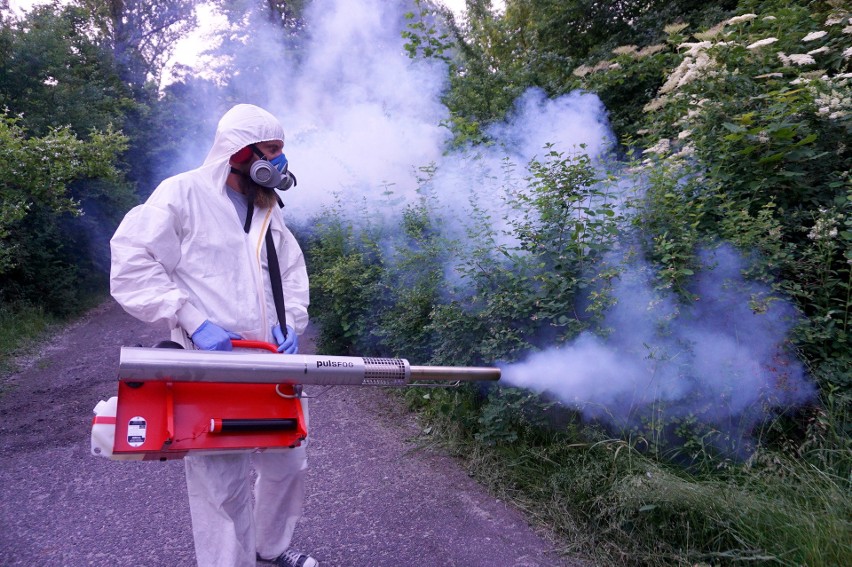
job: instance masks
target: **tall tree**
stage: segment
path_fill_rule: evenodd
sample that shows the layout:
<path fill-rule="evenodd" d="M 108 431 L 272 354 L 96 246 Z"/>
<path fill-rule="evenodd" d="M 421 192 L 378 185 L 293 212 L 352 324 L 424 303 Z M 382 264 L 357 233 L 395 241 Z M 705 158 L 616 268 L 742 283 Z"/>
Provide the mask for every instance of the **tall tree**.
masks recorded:
<path fill-rule="evenodd" d="M 284 29 L 294 30 L 304 26 L 304 13 L 311 0 L 214 0 L 210 2 L 216 5 L 219 11 L 226 15 L 231 23 L 243 22 L 256 18 L 279 25 Z"/>
<path fill-rule="evenodd" d="M 105 237 L 114 227 L 118 219 L 135 200 L 130 186 L 125 182 L 119 167 L 128 139 L 118 131 L 125 125 L 125 116 L 137 107 L 129 89 L 118 77 L 111 55 L 91 34 L 89 12 L 77 6 L 48 5 L 36 7 L 20 20 L 5 20 L 0 31 L 0 104 L 5 109 L 0 119 L 0 145 L 3 151 L 0 176 L 0 303 L 34 303 L 53 313 L 69 313 L 81 305 L 80 297 L 95 289 L 108 253 Z"/>
<path fill-rule="evenodd" d="M 5 106 L 14 114 L 22 115 L 22 124 L 35 135 L 44 135 L 53 127 L 68 125 L 77 135 L 86 136 L 91 129 L 105 130 L 110 124 L 121 127 L 124 114 L 133 104 L 130 92 L 119 80 L 110 56 L 89 34 L 87 13 L 78 7 L 37 6 L 20 21 L 7 21 L 0 31 L 0 106 Z"/>
<path fill-rule="evenodd" d="M 80 4 L 90 11 L 96 26 L 107 45 L 113 51 L 122 80 L 136 88 L 141 88 L 149 80 L 159 85 L 164 66 L 173 53 L 177 42 L 190 30 L 197 26 L 195 7 L 199 0 L 160 0 L 153 2 L 142 0 L 79 0 Z"/>
<path fill-rule="evenodd" d="M 303 38 L 306 28 L 304 16 L 309 0 L 215 0 L 214 3 L 219 11 L 226 16 L 229 26 L 219 31 L 220 41 L 214 50 L 207 53 L 216 56 L 217 66 L 216 74 L 221 78 L 225 99 L 252 102 L 261 105 L 267 104 L 267 88 L 273 72 L 278 72 L 287 67 L 286 61 L 296 66 L 302 53 Z"/>

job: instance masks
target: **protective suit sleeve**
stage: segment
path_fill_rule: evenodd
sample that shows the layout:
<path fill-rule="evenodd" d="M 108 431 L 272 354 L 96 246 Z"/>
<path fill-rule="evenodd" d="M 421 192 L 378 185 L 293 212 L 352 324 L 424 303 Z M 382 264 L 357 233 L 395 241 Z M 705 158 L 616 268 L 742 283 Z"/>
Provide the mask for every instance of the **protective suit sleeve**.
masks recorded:
<path fill-rule="evenodd" d="M 281 276 L 286 312 L 286 325 L 294 329 L 297 334 L 302 334 L 307 326 L 308 322 L 309 290 L 309 282 L 304 257 L 298 242 L 285 225 L 284 229 L 283 248 L 284 258 L 280 263 L 282 272 Z"/>
<path fill-rule="evenodd" d="M 136 207 L 127 214 L 111 240 L 111 261 L 110 290 L 113 297 L 131 315 L 147 322 L 167 321 L 172 328 L 179 324 L 190 333 L 194 332 L 207 318 L 188 302 L 188 295 L 175 284 L 170 276 L 181 257 L 181 248 L 178 223 L 170 212 L 150 204 L 145 204 Z"/>

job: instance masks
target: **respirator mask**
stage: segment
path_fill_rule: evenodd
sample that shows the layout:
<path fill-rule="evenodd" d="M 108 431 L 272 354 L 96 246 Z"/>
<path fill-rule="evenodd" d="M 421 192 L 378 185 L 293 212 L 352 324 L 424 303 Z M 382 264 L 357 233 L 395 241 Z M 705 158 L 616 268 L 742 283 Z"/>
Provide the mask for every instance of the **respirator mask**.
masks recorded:
<path fill-rule="evenodd" d="M 259 159 L 250 166 L 249 176 L 254 182 L 263 187 L 285 191 L 297 185 L 297 181 L 295 176 L 288 168 L 288 161 L 283 153 L 280 155 L 270 160 L 253 144 L 248 147 Z M 248 161 L 250 154 L 243 156 L 243 152 L 246 148 L 234 156 L 235 161 Z"/>

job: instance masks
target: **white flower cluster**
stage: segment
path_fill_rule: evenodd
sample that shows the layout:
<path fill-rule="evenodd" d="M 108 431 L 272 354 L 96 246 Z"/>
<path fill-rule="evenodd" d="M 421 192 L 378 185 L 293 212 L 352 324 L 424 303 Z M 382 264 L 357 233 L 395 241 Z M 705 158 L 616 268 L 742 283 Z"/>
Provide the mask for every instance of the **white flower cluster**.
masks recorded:
<path fill-rule="evenodd" d="M 670 139 L 662 138 L 654 145 L 646 149 L 644 153 L 652 153 L 660 155 L 664 155 L 670 152 L 671 148 L 671 144 Z"/>
<path fill-rule="evenodd" d="M 692 120 L 696 118 L 701 115 L 701 111 L 697 104 L 691 103 L 690 107 L 687 111 L 685 118 L 686 121 Z"/>
<path fill-rule="evenodd" d="M 636 55 L 638 52 L 638 47 L 635 45 L 626 45 L 624 46 L 620 46 L 613 49 L 611 53 L 618 55 Z"/>
<path fill-rule="evenodd" d="M 696 56 L 705 51 L 713 45 L 711 41 L 703 41 L 699 42 L 693 43 L 686 42 L 679 45 L 678 49 L 686 48 L 687 50 L 685 53 L 686 56 L 696 57 Z"/>
<path fill-rule="evenodd" d="M 695 37 L 701 41 L 713 40 L 714 39 L 723 33 L 727 22 L 723 21 L 718 24 L 702 32 L 693 33 L 694 37 Z"/>
<path fill-rule="evenodd" d="M 581 65 L 573 70 L 572 74 L 579 77 L 583 77 L 591 73 L 596 73 L 600 71 L 611 69 L 616 69 L 620 67 L 617 63 L 605 60 L 600 61 L 592 67 L 585 65 Z"/>
<path fill-rule="evenodd" d="M 821 216 L 817 219 L 814 225 L 807 235 L 809 239 L 816 241 L 832 239 L 836 237 L 838 233 L 837 227 L 838 221 L 838 216 L 834 212 L 830 212 L 823 208 L 819 208 Z"/>
<path fill-rule="evenodd" d="M 726 23 L 729 25 L 734 25 L 740 23 L 746 22 L 757 18 L 757 14 L 749 13 L 745 14 L 731 18 Z"/>
<path fill-rule="evenodd" d="M 695 154 L 695 146 L 692 144 L 685 144 L 675 155 L 675 157 L 687 157 Z"/>
<path fill-rule="evenodd" d="M 653 44 L 645 47 L 639 51 L 637 55 L 641 58 L 652 55 L 661 51 L 663 51 L 668 47 L 664 44 Z"/>
<path fill-rule="evenodd" d="M 714 62 L 706 52 L 707 49 L 713 45 L 710 41 L 695 43 L 685 43 L 678 46 L 679 49 L 686 47 L 687 51 L 685 56 L 678 67 L 673 70 L 664 84 L 660 89 L 659 94 L 665 94 L 685 85 L 704 75 L 706 71 L 714 66 Z"/>
<path fill-rule="evenodd" d="M 752 50 L 774 43 L 778 41 L 778 39 L 773 37 L 765 38 L 766 39 L 759 40 L 747 46 L 747 49 Z"/>
<path fill-rule="evenodd" d="M 827 35 L 828 32 L 821 30 L 822 31 L 817 31 L 807 34 L 802 40 L 802 42 L 809 42 L 814 40 L 819 39 Z"/>
<path fill-rule="evenodd" d="M 826 26 L 831 26 L 841 24 L 845 21 L 849 14 L 843 13 L 836 13 L 838 14 L 833 14 L 827 18 L 824 24 Z"/>
<path fill-rule="evenodd" d="M 643 151 L 644 159 L 639 163 L 631 167 L 629 171 L 634 174 L 639 174 L 659 166 L 659 160 L 664 160 L 671 165 L 682 165 L 684 160 L 689 160 L 695 153 L 695 145 L 687 143 L 678 148 L 676 143 L 669 139 L 662 138 L 653 145 L 647 148 Z"/>
<path fill-rule="evenodd" d="M 669 24 L 664 27 L 664 32 L 669 35 L 677 34 L 689 25 L 682 23 L 678 23 L 676 24 Z"/>
<path fill-rule="evenodd" d="M 813 84 L 809 87 L 815 94 L 814 101 L 817 108 L 817 116 L 826 117 L 830 120 L 840 120 L 849 116 L 852 112 L 852 95 L 850 92 L 848 74 L 843 74 L 831 79 L 824 77 L 821 83 L 817 84 Z M 827 85 L 829 90 L 824 92 L 817 91 L 819 85 Z"/>
<path fill-rule="evenodd" d="M 814 64 L 815 60 L 811 54 L 791 54 L 789 56 L 782 52 L 778 52 L 778 57 L 784 65 L 794 64 L 800 66 Z"/>

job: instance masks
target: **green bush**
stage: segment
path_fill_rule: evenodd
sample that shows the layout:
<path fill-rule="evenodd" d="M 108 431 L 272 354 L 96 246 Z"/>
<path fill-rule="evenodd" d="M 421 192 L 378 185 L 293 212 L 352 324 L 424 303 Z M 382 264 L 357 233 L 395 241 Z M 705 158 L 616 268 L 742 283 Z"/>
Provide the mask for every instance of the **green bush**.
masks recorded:
<path fill-rule="evenodd" d="M 115 166 L 116 155 L 125 149 L 126 137 L 111 130 L 90 133 L 87 140 L 81 140 L 67 127 L 53 130 L 44 137 L 30 137 L 17 118 L 4 114 L 0 118 L 0 176 L 4 180 L 0 186 L 0 277 L 0 303 L 39 305 L 49 313 L 62 316 L 79 312 L 86 308 L 92 295 L 103 294 L 106 288 L 103 261 L 96 263 L 107 255 L 104 233 L 110 235 L 118 221 L 118 217 L 135 200 Z M 87 224 L 86 220 L 93 217 L 97 222 Z M 90 216 L 83 220 L 87 207 Z"/>

